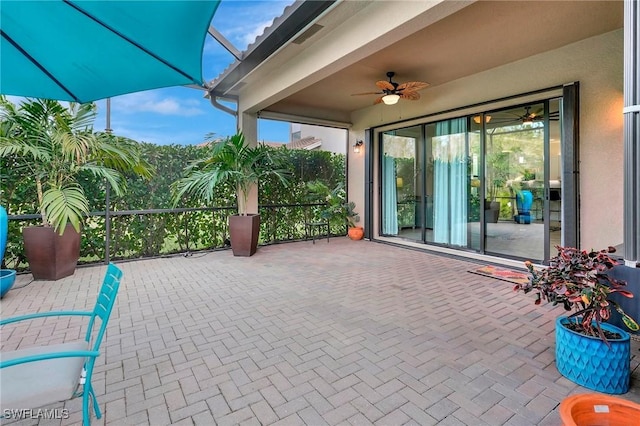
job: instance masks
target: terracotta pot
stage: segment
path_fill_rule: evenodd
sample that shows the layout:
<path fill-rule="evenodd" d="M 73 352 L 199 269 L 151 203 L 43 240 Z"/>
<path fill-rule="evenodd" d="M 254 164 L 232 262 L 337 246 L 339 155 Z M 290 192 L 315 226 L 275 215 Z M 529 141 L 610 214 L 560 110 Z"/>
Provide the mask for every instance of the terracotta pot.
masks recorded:
<path fill-rule="evenodd" d="M 33 278 L 37 280 L 57 280 L 64 277 L 72 275 L 75 271 L 80 252 L 80 235 L 71 225 L 67 225 L 62 235 L 57 234 L 52 227 L 27 227 L 23 228 L 23 236 L 25 252 Z"/>
<path fill-rule="evenodd" d="M 588 394 L 579 394 L 568 397 L 563 400 L 560 405 L 560 417 L 564 426 L 595 425 L 608 425 L 612 426 L 621 425 L 629 425 L 632 419 L 640 419 L 640 405 L 620 398 L 600 394 L 590 393 Z"/>
<path fill-rule="evenodd" d="M 260 215 L 256 214 L 249 214 L 244 216 L 238 215 L 229 216 L 229 231 L 231 243 L 231 246 L 234 256 L 251 256 L 256 253 L 260 230 Z"/>
<path fill-rule="evenodd" d="M 364 231 L 362 227 L 350 227 L 348 230 L 348 235 L 350 239 L 355 240 L 360 240 L 362 239 L 364 235 Z"/>

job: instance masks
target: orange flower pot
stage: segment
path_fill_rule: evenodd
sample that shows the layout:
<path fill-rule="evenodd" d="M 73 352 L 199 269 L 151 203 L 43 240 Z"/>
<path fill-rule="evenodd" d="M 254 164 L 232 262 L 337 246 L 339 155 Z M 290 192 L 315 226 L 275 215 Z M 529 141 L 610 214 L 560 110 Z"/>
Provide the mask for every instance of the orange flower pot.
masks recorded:
<path fill-rule="evenodd" d="M 590 393 L 588 394 L 579 394 L 568 397 L 563 400 L 560 405 L 560 417 L 564 426 L 602 425 L 616 426 L 629 425 L 632 419 L 640 419 L 640 405 L 620 398 L 601 394 Z"/>
<path fill-rule="evenodd" d="M 350 227 L 348 230 L 348 235 L 350 239 L 355 240 L 359 240 L 363 239 L 364 233 L 364 231 L 362 227 Z"/>

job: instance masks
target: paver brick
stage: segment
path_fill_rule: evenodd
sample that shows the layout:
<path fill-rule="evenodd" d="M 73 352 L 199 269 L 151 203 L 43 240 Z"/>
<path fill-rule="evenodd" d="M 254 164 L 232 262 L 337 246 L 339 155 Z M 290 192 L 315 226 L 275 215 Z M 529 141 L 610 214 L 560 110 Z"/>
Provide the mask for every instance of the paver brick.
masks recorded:
<path fill-rule="evenodd" d="M 293 413 L 295 413 L 309 406 L 309 402 L 303 397 L 298 397 L 298 398 L 288 401 L 274 408 L 275 413 L 277 414 L 280 419 L 284 419 Z"/>
<path fill-rule="evenodd" d="M 233 400 L 228 401 L 229 406 L 233 412 L 234 411 L 252 404 L 263 400 L 261 395 L 258 391 L 251 393 L 247 394 Z"/>
<path fill-rule="evenodd" d="M 515 413 L 512 411 L 499 404 L 497 404 L 488 409 L 480 418 L 490 424 L 505 424 L 509 419 L 513 417 Z"/>
<path fill-rule="evenodd" d="M 310 425 L 319 426 L 328 425 L 324 418 L 312 407 L 306 407 L 298 412 L 299 417 L 302 419 L 305 425 Z"/>
<path fill-rule="evenodd" d="M 353 241 L 334 237 L 329 244 L 292 243 L 260 247 L 259 255 L 238 259 L 226 250 L 189 257 L 174 257 L 121 263 L 125 275 L 94 373 L 94 386 L 105 417 L 95 425 L 180 424 L 407 424 L 482 425 L 559 424 L 557 406 L 565 396 L 585 390 L 560 376 L 555 367 L 553 328 L 557 311 L 536 307 L 505 282 L 466 273 L 479 263 L 365 241 L 357 243 L 361 261 L 352 263 Z M 31 276 L 19 274 L 17 285 L 0 303 L 3 317 L 48 310 L 85 310 L 94 303 L 96 287 L 86 285 L 101 280 L 103 265 L 79 268 L 74 275 L 48 285 L 17 288 Z M 83 335 L 83 321 L 46 318 L 26 326 L 4 327 L 0 346 L 3 351 L 43 343 L 60 343 Z M 81 401 L 77 399 L 56 406 L 70 409 L 71 417 L 60 424 L 77 424 L 81 418 Z M 633 349 L 633 383 L 640 383 L 639 352 Z M 640 403 L 640 389 L 635 385 L 623 397 Z"/>
<path fill-rule="evenodd" d="M 193 404 L 188 405 L 184 407 L 170 411 L 170 416 L 173 423 L 189 418 L 193 415 L 208 411 L 208 404 L 204 401 L 200 401 Z"/>
<path fill-rule="evenodd" d="M 158 405 L 148 408 L 147 411 L 148 416 L 150 425 L 167 425 L 172 423 L 170 415 L 166 405 L 162 404 L 163 405 Z"/>
<path fill-rule="evenodd" d="M 438 421 L 427 413 L 423 409 L 410 402 L 406 403 L 399 408 L 403 412 L 413 421 L 420 425 L 425 426 L 438 424 Z"/>
<path fill-rule="evenodd" d="M 346 403 L 334 409 L 323 414 L 323 418 L 330 424 L 337 424 L 341 422 L 346 420 L 359 412 L 352 404 Z"/>
<path fill-rule="evenodd" d="M 383 417 L 373 424 L 382 426 L 393 425 L 399 425 L 404 424 L 411 420 L 411 419 L 407 414 L 400 410 L 396 409 Z"/>
<path fill-rule="evenodd" d="M 220 417 L 216 416 L 216 414 L 214 411 L 214 415 L 216 419 L 216 423 L 220 426 L 227 426 L 236 425 L 240 423 L 253 417 L 254 416 L 253 412 L 248 406 L 240 410 L 232 412 L 224 416 Z"/>
<path fill-rule="evenodd" d="M 216 419 L 221 417 L 232 412 L 228 405 L 223 396 L 220 394 L 207 399 L 206 402 L 208 406 L 210 411 Z"/>
<path fill-rule="evenodd" d="M 276 422 L 279 418 L 273 410 L 271 406 L 265 401 L 261 400 L 251 405 L 251 409 L 261 424 L 270 424 Z"/>

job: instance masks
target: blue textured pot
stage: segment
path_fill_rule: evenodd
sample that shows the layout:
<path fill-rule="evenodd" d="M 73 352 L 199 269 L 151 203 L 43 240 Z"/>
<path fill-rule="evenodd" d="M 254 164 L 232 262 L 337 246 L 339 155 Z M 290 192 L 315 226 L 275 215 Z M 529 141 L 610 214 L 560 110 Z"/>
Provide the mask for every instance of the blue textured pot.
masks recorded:
<path fill-rule="evenodd" d="M 16 276 L 16 271 L 7 269 L 0 269 L 0 298 L 4 297 L 5 294 L 11 289 L 15 282 Z"/>
<path fill-rule="evenodd" d="M 2 206 L 0 206 L 0 265 L 4 258 L 4 254 L 5 252 L 8 234 L 8 217 L 6 209 Z"/>
<path fill-rule="evenodd" d="M 516 195 L 516 203 L 517 209 L 519 214 L 529 214 L 533 201 L 533 193 L 529 190 L 521 190 Z"/>
<path fill-rule="evenodd" d="M 630 339 L 629 334 L 619 328 L 607 323 L 601 323 L 602 328 L 608 331 L 620 334 L 623 338 L 615 340 L 609 340 L 610 347 L 599 338 L 582 335 L 567 328 L 563 325 L 581 320 L 576 318 L 559 317 L 556 321 L 555 335 L 556 339 L 556 365 L 559 372 L 568 379 L 579 385 L 599 392 L 611 394 L 622 394 L 627 392 L 629 388 L 630 370 Z"/>

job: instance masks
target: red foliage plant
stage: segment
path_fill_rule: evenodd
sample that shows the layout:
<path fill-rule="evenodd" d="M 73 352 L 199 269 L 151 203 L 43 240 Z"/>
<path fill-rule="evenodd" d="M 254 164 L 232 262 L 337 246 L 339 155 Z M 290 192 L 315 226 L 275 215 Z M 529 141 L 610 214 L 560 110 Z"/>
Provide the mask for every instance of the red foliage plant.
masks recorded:
<path fill-rule="evenodd" d="M 542 300 L 553 303 L 554 306 L 560 304 L 568 311 L 576 310 L 569 318 L 581 317 L 572 329 L 582 334 L 599 337 L 606 342 L 608 342 L 600 323 L 609 319 L 612 307 L 620 314 L 625 325 L 632 331 L 637 331 L 639 327 L 635 320 L 625 313 L 618 303 L 609 299 L 610 294 L 617 293 L 625 297 L 632 298 L 634 294 L 624 289 L 626 282 L 612 278 L 607 272 L 619 263 L 608 254 L 616 251 L 614 247 L 597 251 L 588 251 L 570 247 L 555 246 L 559 253 L 551 259 L 547 268 L 536 269 L 530 261 L 524 262 L 530 274 L 529 282 L 518 284 L 513 289 L 517 291 L 521 289 L 525 293 L 536 291 L 535 305 L 540 305 Z"/>

